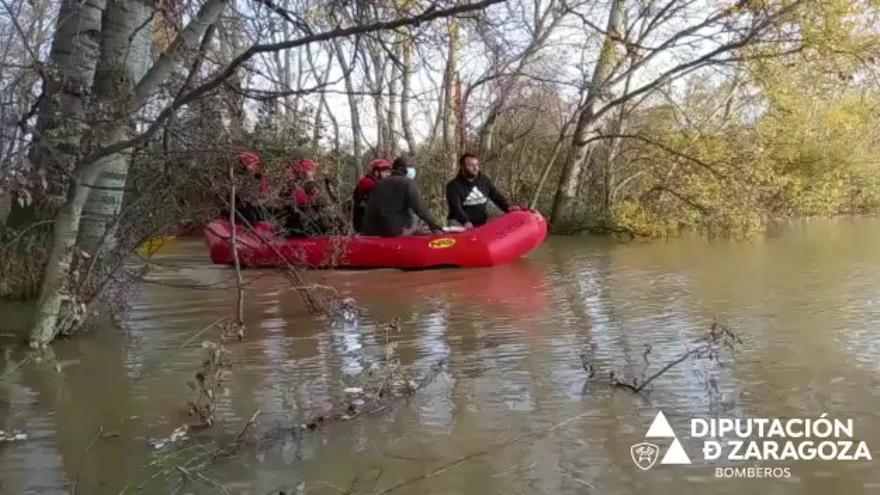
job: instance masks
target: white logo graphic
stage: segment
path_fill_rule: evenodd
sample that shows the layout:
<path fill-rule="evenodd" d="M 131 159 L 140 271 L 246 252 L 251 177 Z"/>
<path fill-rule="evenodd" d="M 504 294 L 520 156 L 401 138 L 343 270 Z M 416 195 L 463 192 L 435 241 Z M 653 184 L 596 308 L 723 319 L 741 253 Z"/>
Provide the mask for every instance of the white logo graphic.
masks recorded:
<path fill-rule="evenodd" d="M 635 464 L 642 470 L 647 470 L 651 468 L 659 457 L 659 446 L 646 442 L 641 442 L 631 446 L 631 456 Z"/>
<path fill-rule="evenodd" d="M 873 461 L 873 455 L 867 443 L 855 436 L 853 419 L 828 417 L 828 413 L 822 413 L 818 417 L 788 418 L 761 417 L 755 418 L 690 418 L 690 436 L 692 442 L 702 441 L 701 458 L 708 463 L 719 462 L 748 462 L 748 466 L 715 466 L 715 478 L 791 478 L 791 467 L 771 464 L 789 461 Z M 693 463 L 661 410 L 654 419 L 644 436 L 644 440 L 631 446 L 631 458 L 640 470 L 649 470 L 657 463 L 661 464 L 688 465 Z M 659 446 L 647 440 L 652 438 L 665 439 L 657 442 Z"/>
<path fill-rule="evenodd" d="M 463 203 L 464 206 L 471 206 L 483 204 L 487 203 L 487 199 L 484 194 L 480 191 L 478 187 L 474 186 L 468 195 Z"/>
<path fill-rule="evenodd" d="M 692 463 L 662 411 L 659 411 L 645 435 L 645 438 L 672 438 L 673 440 L 659 464 L 671 464 L 675 465 L 690 464 Z M 646 442 L 641 442 L 636 444 L 631 447 L 631 455 L 635 464 L 642 470 L 650 469 L 655 463 L 660 451 L 659 447 L 653 444 Z"/>

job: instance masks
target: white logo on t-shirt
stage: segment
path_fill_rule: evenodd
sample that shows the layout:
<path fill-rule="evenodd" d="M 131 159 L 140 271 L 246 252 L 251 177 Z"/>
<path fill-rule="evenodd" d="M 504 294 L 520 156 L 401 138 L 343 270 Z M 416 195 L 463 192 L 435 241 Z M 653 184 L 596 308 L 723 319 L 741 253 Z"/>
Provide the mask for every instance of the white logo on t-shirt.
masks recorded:
<path fill-rule="evenodd" d="M 487 203 L 487 199 L 485 195 L 480 191 L 478 187 L 473 186 L 470 192 L 466 198 L 463 203 L 464 206 L 471 206 L 483 204 Z"/>

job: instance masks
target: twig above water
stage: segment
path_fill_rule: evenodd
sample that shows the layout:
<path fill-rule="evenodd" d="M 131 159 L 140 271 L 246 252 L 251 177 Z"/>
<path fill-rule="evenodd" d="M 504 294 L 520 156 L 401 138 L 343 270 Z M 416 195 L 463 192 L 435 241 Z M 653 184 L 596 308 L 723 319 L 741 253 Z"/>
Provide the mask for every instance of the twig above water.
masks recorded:
<path fill-rule="evenodd" d="M 725 348 L 732 351 L 741 341 L 740 337 L 723 325 L 716 322 L 711 325 L 709 332 L 694 341 L 695 347 L 685 351 L 682 355 L 666 364 L 647 378 L 640 380 L 625 381 L 617 377 L 620 375 L 613 370 L 609 372 L 609 378 L 612 386 L 627 389 L 635 393 L 640 393 L 652 382 L 676 366 L 693 357 L 705 357 L 711 360 L 717 360 L 720 350 Z M 596 370 L 583 353 L 581 357 L 583 367 L 591 379 Z M 643 355 L 646 369 L 650 364 L 648 357 L 652 349 L 648 345 Z"/>

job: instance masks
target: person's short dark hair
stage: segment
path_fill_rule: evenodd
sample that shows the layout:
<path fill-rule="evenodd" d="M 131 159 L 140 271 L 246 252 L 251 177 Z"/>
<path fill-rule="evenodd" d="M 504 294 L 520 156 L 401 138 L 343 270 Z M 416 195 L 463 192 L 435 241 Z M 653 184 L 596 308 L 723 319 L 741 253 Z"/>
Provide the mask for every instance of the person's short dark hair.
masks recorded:
<path fill-rule="evenodd" d="M 460 156 L 458 161 L 459 167 L 464 167 L 466 162 L 467 158 L 479 159 L 475 154 L 471 153 L 465 153 Z"/>
<path fill-rule="evenodd" d="M 400 170 L 405 171 L 409 167 L 413 166 L 411 158 L 407 155 L 401 155 L 396 158 L 392 164 L 392 170 Z"/>

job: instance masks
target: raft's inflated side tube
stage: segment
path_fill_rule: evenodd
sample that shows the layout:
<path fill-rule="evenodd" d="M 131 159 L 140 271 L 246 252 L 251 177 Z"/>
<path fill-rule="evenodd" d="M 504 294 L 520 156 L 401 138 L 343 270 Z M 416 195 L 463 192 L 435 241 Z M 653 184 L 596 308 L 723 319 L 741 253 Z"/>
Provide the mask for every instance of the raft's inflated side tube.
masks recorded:
<path fill-rule="evenodd" d="M 524 255 L 541 244 L 547 237 L 547 223 L 540 213 L 528 209 L 505 214 L 480 227 L 464 232 L 436 235 L 387 238 L 368 236 L 340 236 L 297 238 L 278 238 L 267 224 L 258 224 L 254 232 L 247 232 L 242 226 L 237 229 L 236 235 L 240 261 L 244 266 L 273 267 L 288 263 L 314 268 L 344 267 L 371 268 L 426 268 L 447 266 L 456 267 L 487 267 L 509 262 Z M 205 227 L 204 236 L 212 261 L 217 264 L 229 264 L 233 261 L 230 223 L 225 220 L 216 220 Z"/>

